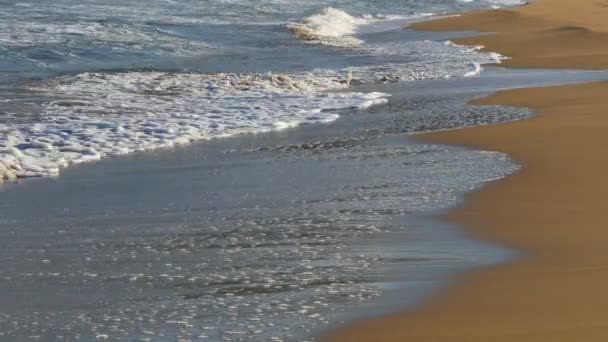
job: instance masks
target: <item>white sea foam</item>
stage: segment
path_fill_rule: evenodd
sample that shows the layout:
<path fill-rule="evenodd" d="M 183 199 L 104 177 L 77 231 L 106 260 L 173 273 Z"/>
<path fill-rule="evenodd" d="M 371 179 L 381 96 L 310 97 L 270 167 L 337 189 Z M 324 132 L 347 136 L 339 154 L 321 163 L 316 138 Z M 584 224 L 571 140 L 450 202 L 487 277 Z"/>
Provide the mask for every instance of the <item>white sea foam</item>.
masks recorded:
<path fill-rule="evenodd" d="M 354 17 L 341 10 L 330 7 L 327 7 L 317 14 L 307 17 L 300 23 L 292 23 L 287 26 L 298 38 L 308 42 L 334 46 L 340 46 L 349 47 L 361 45 L 362 41 L 354 36 L 359 27 L 374 21 L 376 19 L 369 17 Z"/>
<path fill-rule="evenodd" d="M 402 15 L 374 15 L 366 14 L 359 16 L 354 16 L 343 10 L 331 7 L 326 7 L 318 13 L 305 18 L 297 23 L 292 23 L 288 25 L 289 30 L 293 32 L 298 38 L 311 43 L 340 47 L 355 47 L 360 45 L 364 42 L 355 35 L 361 28 L 374 23 L 388 21 L 411 20 L 415 18 L 422 18 L 434 15 L 434 13 L 427 13 L 411 14 L 406 16 Z M 496 7 L 522 4 L 523 2 L 519 0 L 480 0 L 478 1 Z M 464 3 L 474 2 L 476 0 L 458 0 Z"/>
<path fill-rule="evenodd" d="M 61 168 L 70 164 L 96 160 L 106 156 L 153 149 L 221 137 L 283 129 L 303 124 L 332 122 L 338 118 L 337 110 L 348 108 L 363 108 L 387 102 L 387 93 L 327 92 L 347 88 L 351 83 L 358 84 L 469 76 L 479 73 L 481 63 L 495 63 L 501 61 L 498 55 L 478 52 L 476 48 L 467 48 L 448 43 L 424 41 L 369 48 L 374 54 L 398 54 L 424 50 L 428 58 L 404 64 L 400 63 L 351 67 L 338 70 L 315 70 L 308 72 L 284 74 L 203 74 L 148 72 L 114 73 L 85 73 L 31 86 L 32 90 L 54 99 L 43 106 L 41 121 L 31 124 L 0 124 L 0 179 L 57 175 Z"/>
<path fill-rule="evenodd" d="M 337 89 L 347 87 L 340 79 L 305 74 L 297 75 L 174 74 L 155 72 L 135 72 L 114 74 L 86 73 L 71 77 L 66 77 L 32 88 L 58 99 L 44 105 L 41 121 L 33 124 L 5 124 L 0 127 L 0 179 L 11 179 L 22 177 L 57 175 L 62 167 L 75 163 L 97 160 L 105 156 L 147 150 L 237 134 L 265 132 L 310 123 L 327 123 L 339 117 L 330 111 L 345 108 L 364 108 L 386 101 L 386 93 L 323 93 L 322 89 Z"/>
<path fill-rule="evenodd" d="M 449 41 L 443 43 L 431 41 L 416 41 L 387 44 L 386 42 L 381 45 L 368 47 L 370 53 L 381 55 L 406 57 L 411 56 L 413 60 L 407 63 L 389 63 L 378 65 L 345 68 L 343 71 L 351 72 L 357 83 L 391 82 L 398 81 L 408 81 L 457 77 L 467 77 L 479 74 L 483 69 L 482 64 L 498 64 L 505 58 L 499 54 L 480 52 L 481 47 L 469 47 L 457 45 Z M 425 51 L 425 58 L 420 58 L 419 51 Z"/>
<path fill-rule="evenodd" d="M 337 119 L 336 111 L 345 108 L 363 108 L 387 102 L 387 94 L 326 91 L 345 89 L 351 84 L 362 84 L 469 76 L 477 75 L 482 69 L 481 64 L 500 62 L 500 55 L 480 53 L 478 49 L 431 41 L 365 43 L 355 36 L 365 25 L 403 19 L 403 17 L 372 15 L 355 16 L 331 7 L 288 27 L 300 38 L 316 43 L 355 48 L 366 55 L 386 56 L 389 61 L 404 61 L 351 67 L 338 70 L 324 70 L 272 75 L 248 74 L 202 74 L 147 72 L 115 73 L 85 73 L 31 86 L 32 90 L 54 99 L 42 106 L 42 119 L 32 124 L 13 123 L 0 125 L 0 180 L 13 179 L 21 177 L 57 175 L 61 168 L 70 164 L 100 159 L 105 156 L 159 148 L 213 138 L 283 129 L 309 123 L 326 123 Z M 0 16 L 0 27 L 7 26 L 11 28 L 10 34 L 0 37 L 0 46 L 26 47 L 44 43 L 66 44 L 80 36 L 96 44 L 145 50 L 166 49 L 162 53 L 177 54 L 200 53 L 208 47 L 204 43 L 178 37 L 161 30 L 151 31 L 143 21 L 127 25 L 120 22 L 46 22 L 42 28 L 29 21 L 17 22 Z M 121 8 L 121 17 L 131 17 L 130 9 Z"/>

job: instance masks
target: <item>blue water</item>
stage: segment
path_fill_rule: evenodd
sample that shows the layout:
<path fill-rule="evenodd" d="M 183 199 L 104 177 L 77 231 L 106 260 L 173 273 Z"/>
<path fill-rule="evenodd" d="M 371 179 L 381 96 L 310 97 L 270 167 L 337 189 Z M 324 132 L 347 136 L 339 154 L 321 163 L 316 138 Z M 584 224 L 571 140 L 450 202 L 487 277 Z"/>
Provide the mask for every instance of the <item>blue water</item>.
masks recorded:
<path fill-rule="evenodd" d="M 371 15 L 415 16 L 422 13 L 441 13 L 488 6 L 486 1 L 461 2 L 456 0 L 424 1 L 322 1 L 316 0 L 295 2 L 286 0 L 264 1 L 187 1 L 92 1 L 61 0 L 57 1 L 1 1 L 0 21 L 0 77 L 5 80 L 32 77 L 44 77 L 69 72 L 104 70 L 127 70 L 147 68 L 168 70 L 236 71 L 240 72 L 263 71 L 292 68 L 307 68 L 347 63 L 339 58 L 347 53 L 305 46 L 296 40 L 285 28 L 286 23 L 296 22 L 329 6 L 342 10 L 354 16 Z"/>

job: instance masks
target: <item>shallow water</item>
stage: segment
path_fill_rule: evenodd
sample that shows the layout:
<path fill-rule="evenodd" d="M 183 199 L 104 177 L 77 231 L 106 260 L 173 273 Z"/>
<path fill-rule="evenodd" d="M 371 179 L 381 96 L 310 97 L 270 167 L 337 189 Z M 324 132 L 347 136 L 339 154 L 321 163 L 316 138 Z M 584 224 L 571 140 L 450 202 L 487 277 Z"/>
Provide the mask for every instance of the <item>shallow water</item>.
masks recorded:
<path fill-rule="evenodd" d="M 418 132 L 511 121 L 529 116 L 526 110 L 496 106 L 466 107 L 467 100 L 503 88 L 605 79 L 606 75 L 596 72 L 509 71 L 489 67 L 480 75 L 480 64 L 500 57 L 446 43 L 451 35 L 419 33 L 400 26 L 425 14 L 492 5 L 482 1 L 333 1 L 283 2 L 196 1 L 108 2 L 63 0 L 55 3 L 1 2 L 0 29 L 0 63 L 0 162 L 8 172 L 1 177 L 50 176 L 0 186 L 0 341 L 113 340 L 305 341 L 346 320 L 394 311 L 420 302 L 453 272 L 503 260 L 512 255 L 503 249 L 470 241 L 456 229 L 427 217 L 458 203 L 463 193 L 518 169 L 505 155 L 413 142 L 404 136 Z"/>
<path fill-rule="evenodd" d="M 7 2 L 0 14 L 0 30 L 7 33 L 0 40 L 0 85 L 7 90 L 0 99 L 4 105 L 0 115 L 4 119 L 0 129 L 0 179 L 58 175 L 65 166 L 99 159 L 109 156 L 246 133 L 278 130 L 309 123 L 326 123 L 337 119 L 336 110 L 385 103 L 385 94 L 333 93 L 329 91 L 346 89 L 350 84 L 368 84 L 477 75 L 481 63 L 500 61 L 500 56 L 449 44 L 445 35 L 415 34 L 401 28 L 408 22 L 431 14 L 490 5 L 496 1 L 409 1 L 398 4 L 386 1 L 308 1 L 295 4 L 282 1 L 212 1 L 202 4 L 197 1 L 108 2 L 63 0 L 51 3 Z"/>
<path fill-rule="evenodd" d="M 305 340 L 341 321 L 394 310 L 419 302 L 451 272 L 502 260 L 509 255 L 504 250 L 472 242 L 450 227 L 424 217 L 456 203 L 462 193 L 515 170 L 516 166 L 503 155 L 413 142 L 403 138 L 404 133 L 498 122 L 527 117 L 528 111 L 498 107 L 467 107 L 465 102 L 496 87 L 509 87 L 533 83 L 539 75 L 491 70 L 481 77 L 459 82 L 448 80 L 422 82 L 418 85 L 395 84 L 380 90 L 391 93 L 389 104 L 362 111 L 341 111 L 341 119 L 326 125 L 312 125 L 274 133 L 219 139 L 191 146 L 130 155 L 67 169 L 59 179 L 40 179 L 3 187 L 0 194 L 1 290 L 0 305 L 3 309 L 0 330 L 6 340 L 108 339 L 113 340 L 225 340 L 230 341 Z M 580 81 L 599 77 L 600 73 L 544 73 L 543 82 Z"/>

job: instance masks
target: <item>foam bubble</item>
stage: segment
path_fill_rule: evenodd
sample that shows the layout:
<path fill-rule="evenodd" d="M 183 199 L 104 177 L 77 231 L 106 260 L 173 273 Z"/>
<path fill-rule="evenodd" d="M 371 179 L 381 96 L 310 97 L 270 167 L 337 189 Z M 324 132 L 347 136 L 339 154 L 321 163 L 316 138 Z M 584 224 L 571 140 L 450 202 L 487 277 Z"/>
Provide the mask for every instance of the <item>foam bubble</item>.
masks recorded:
<path fill-rule="evenodd" d="M 334 46 L 342 46 L 349 47 L 361 45 L 362 41 L 354 36 L 357 28 L 375 20 L 370 17 L 354 17 L 341 10 L 330 7 L 327 7 L 317 14 L 307 17 L 300 23 L 289 24 L 288 27 L 298 38 L 308 42 Z"/>
<path fill-rule="evenodd" d="M 44 105 L 41 121 L 33 124 L 3 124 L 0 128 L 0 179 L 11 180 L 18 177 L 51 176 L 57 175 L 61 168 L 70 164 L 98 160 L 106 156 L 173 146 L 190 142 L 247 133 L 256 133 L 287 128 L 304 124 L 332 122 L 339 116 L 330 111 L 347 108 L 364 108 L 386 102 L 386 93 L 325 93 L 323 89 L 339 89 L 348 86 L 336 77 L 323 77 L 311 74 L 288 75 L 230 74 L 177 74 L 153 72 L 114 73 L 85 73 L 75 76 L 59 78 L 53 82 L 32 87 L 32 89 L 56 99 Z"/>
<path fill-rule="evenodd" d="M 326 91 L 344 89 L 353 84 L 362 84 L 469 76 L 475 75 L 481 71 L 481 64 L 500 62 L 500 55 L 477 52 L 479 48 L 467 48 L 452 44 L 426 41 L 364 47 L 374 54 L 406 54 L 424 50 L 428 58 L 412 62 L 351 67 L 338 70 L 315 70 L 308 72 L 281 74 L 207 74 L 144 72 L 116 73 L 84 73 L 34 85 L 29 89 L 54 99 L 43 105 L 40 121 L 32 124 L 16 123 L 0 124 L 0 179 L 5 180 L 27 177 L 57 175 L 63 167 L 71 164 L 97 160 L 107 156 L 118 155 L 234 135 L 279 130 L 305 124 L 332 122 L 338 118 L 337 110 L 348 108 L 363 109 L 386 102 L 388 95 L 383 93 L 331 92 Z"/>
<path fill-rule="evenodd" d="M 499 54 L 480 52 L 481 47 L 472 47 L 460 46 L 448 41 L 443 43 L 431 41 L 414 41 L 379 45 L 367 47 L 369 53 L 379 55 L 406 57 L 412 56 L 408 63 L 390 63 L 346 68 L 342 71 L 350 72 L 353 76 L 355 83 L 364 83 L 387 82 L 450 78 L 455 77 L 467 77 L 479 74 L 483 69 L 482 64 L 499 64 L 505 58 Z M 419 51 L 425 51 L 424 59 L 419 58 Z"/>

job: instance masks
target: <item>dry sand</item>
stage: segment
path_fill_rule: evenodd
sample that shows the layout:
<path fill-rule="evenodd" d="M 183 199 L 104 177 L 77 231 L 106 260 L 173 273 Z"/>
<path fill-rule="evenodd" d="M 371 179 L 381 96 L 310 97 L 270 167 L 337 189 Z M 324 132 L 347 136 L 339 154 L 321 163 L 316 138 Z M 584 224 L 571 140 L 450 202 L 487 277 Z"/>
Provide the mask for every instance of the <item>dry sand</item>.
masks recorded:
<path fill-rule="evenodd" d="M 605 151 L 608 147 L 608 82 L 504 91 L 474 104 L 502 104 L 534 108 L 537 114 L 534 118 L 506 124 L 427 134 L 420 137 L 435 142 L 463 145 L 479 149 L 505 152 L 524 165 L 524 169 L 515 175 L 488 185 L 482 191 L 469 195 L 465 206 L 450 213 L 448 218 L 462 224 L 476 238 L 499 243 L 522 251 L 524 257 L 512 263 L 459 275 L 453 284 L 420 307 L 410 312 L 355 323 L 325 337 L 330 341 L 388 341 L 513 342 L 608 341 L 608 181 L 608 158 Z M 418 28 L 449 30 L 475 29 L 499 32 L 488 36 L 460 39 L 460 43 L 487 45 L 492 50 L 515 56 L 509 65 L 581 68 L 604 68 L 608 63 L 608 0 L 545 0 L 513 10 L 479 11 L 438 21 L 420 24 Z"/>

